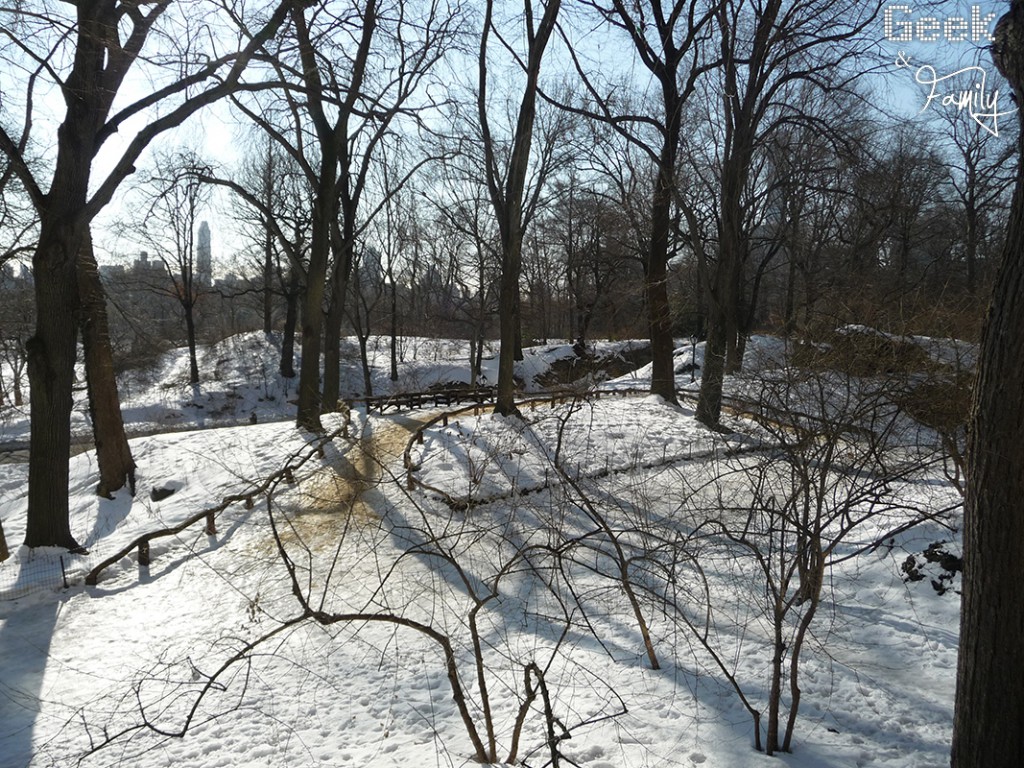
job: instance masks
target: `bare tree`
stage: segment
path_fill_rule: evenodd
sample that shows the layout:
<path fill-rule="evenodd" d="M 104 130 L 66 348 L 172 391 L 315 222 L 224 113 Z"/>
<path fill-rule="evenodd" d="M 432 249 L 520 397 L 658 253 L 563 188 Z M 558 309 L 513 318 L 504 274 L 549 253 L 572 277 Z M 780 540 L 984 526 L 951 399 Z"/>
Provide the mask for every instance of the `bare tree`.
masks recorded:
<path fill-rule="evenodd" d="M 715 116 L 722 122 L 721 160 L 718 196 L 718 257 L 703 277 L 708 311 L 708 335 L 696 419 L 710 426 L 717 426 L 721 409 L 721 395 L 725 374 L 741 368 L 740 324 L 742 276 L 750 250 L 746 196 L 756 159 L 767 138 L 783 126 L 803 120 L 823 133 L 829 130 L 828 121 L 817 115 L 793 113 L 790 102 L 799 87 L 809 85 L 824 94 L 844 89 L 855 77 L 849 62 L 861 55 L 857 43 L 877 21 L 882 6 L 881 2 L 859 3 L 848 0 L 804 0 L 800 2 L 725 0 L 716 11 L 716 32 L 720 66 L 714 92 L 721 105 Z"/>
<path fill-rule="evenodd" d="M 432 107 L 431 97 L 420 92 L 427 75 L 445 52 L 458 23 L 458 10 L 432 0 L 421 4 L 367 0 L 343 9 L 292 8 L 288 37 L 275 50 L 267 52 L 268 63 L 285 86 L 277 103 L 249 104 L 236 99 L 234 104 L 260 127 L 301 167 L 312 193 L 309 256 L 302 307 L 302 345 L 297 424 L 319 431 L 321 410 L 332 410 L 337 404 L 340 366 L 340 335 L 355 243 L 380 204 L 371 211 L 361 209 L 370 169 L 382 145 L 401 131 L 403 122 Z M 323 388 L 320 383 L 321 352 L 323 356 Z"/>
<path fill-rule="evenodd" d="M 295 333 L 298 322 L 298 308 L 307 269 L 310 220 L 308 176 L 293 156 L 283 150 L 271 137 L 265 135 L 264 143 L 254 140 L 249 155 L 231 179 L 209 176 L 202 177 L 203 182 L 223 186 L 232 191 L 235 201 L 235 220 L 240 223 L 246 237 L 260 253 L 255 262 L 261 277 L 258 289 L 261 293 L 264 332 L 269 332 L 274 326 L 275 297 L 283 298 L 285 306 L 279 372 L 286 378 L 295 377 L 294 354 Z"/>
<path fill-rule="evenodd" d="M 930 519 L 941 519 L 957 504 L 940 510 L 928 503 L 910 504 L 896 489 L 919 478 L 932 458 L 930 452 L 897 446 L 903 414 L 892 401 L 894 380 L 857 379 L 839 371 L 789 371 L 761 383 L 755 417 L 776 449 L 759 458 L 731 462 L 746 484 L 746 496 L 731 502 L 729 484 L 737 479 L 726 471 L 722 488 L 724 514 L 714 519 L 712 527 L 741 550 L 739 557 L 749 557 L 769 633 L 770 669 L 764 747 L 767 754 L 790 750 L 801 698 L 799 678 L 801 660 L 817 613 L 826 597 L 829 572 L 837 564 L 873 550 L 886 539 Z"/>
<path fill-rule="evenodd" d="M 545 0 L 540 18 L 536 18 L 533 3 L 525 0 L 523 14 L 526 50 L 521 62 L 525 76 L 510 150 L 506 158 L 500 157 L 492 130 L 491 106 L 489 100 L 489 55 L 491 35 L 495 35 L 503 45 L 508 46 L 494 18 L 494 0 L 487 0 L 479 48 L 478 113 L 484 156 L 487 187 L 500 232 L 502 264 L 499 303 L 500 344 L 496 412 L 503 415 L 514 414 L 514 367 L 520 324 L 520 282 L 522 258 L 524 197 L 530 165 L 541 63 L 557 22 L 561 0 Z"/>
<path fill-rule="evenodd" d="M 1017 426 L 1024 421 L 1024 359 L 1015 346 L 1024 333 L 1024 266 L 1019 255 L 1024 242 L 1024 166 L 1018 165 L 1004 249 L 983 336 L 969 433 L 967 491 L 964 528 L 964 574 L 952 754 L 953 768 L 1008 768 L 1024 762 L 1024 734 L 1018 725 L 1024 718 L 1024 660 L 1017 650 L 1024 619 L 1024 606 L 1013 588 L 1024 557 L 1024 520 L 1019 512 L 1019 500 L 1024 492 L 1024 456 Z M 993 61 L 1013 89 L 1018 104 L 1024 103 L 1024 2 L 1013 0 L 1007 13 L 996 23 Z M 1024 130 L 1020 130 L 1015 144 L 1018 160 L 1024 156 Z"/>
<path fill-rule="evenodd" d="M 252 610 L 263 620 L 254 633 L 202 672 L 189 660 L 162 662 L 136 683 L 136 690 L 158 689 L 171 698 L 125 697 L 133 711 L 131 721 L 104 728 L 89 750 L 123 749 L 130 740 L 152 734 L 159 738 L 183 738 L 206 719 L 210 710 L 238 698 L 256 678 L 236 672 L 257 663 L 264 654 L 286 657 L 290 650 L 281 641 L 297 627 L 321 626 L 332 634 L 344 628 L 356 639 L 382 629 L 395 634 L 412 633 L 424 640 L 427 658 L 443 672 L 472 760 L 484 764 L 514 764 L 533 755 L 544 755 L 556 766 L 563 758 L 561 744 L 579 726 L 623 713 L 612 690 L 602 712 L 575 712 L 565 679 L 573 674 L 566 663 L 574 631 L 587 632 L 557 562 L 561 548 L 557 515 L 537 526 L 530 515 L 509 515 L 500 523 L 487 513 L 465 517 L 405 493 L 388 526 L 366 524 L 364 497 L 319 499 L 333 505 L 339 525 L 326 548 L 311 533 L 300 510 L 309 508 L 308 475 L 278 473 L 266 481 L 267 513 L 284 601 L 277 610 L 263 612 L 255 599 Z M 372 442 L 341 444 L 339 432 L 320 443 L 323 448 L 335 440 L 358 469 L 355 481 L 379 501 L 402 486 L 375 454 Z M 367 552 L 375 561 L 377 577 L 338 589 L 347 567 L 364 563 Z M 520 647 L 506 639 L 521 621 L 545 638 L 531 647 Z M 437 593 L 432 605 L 420 600 L 410 587 L 414 583 Z M 482 545 L 495 553 L 482 559 L 475 556 Z M 178 664 L 190 664 L 193 674 L 182 677 Z M 345 491 L 340 478 L 334 492 Z"/>
<path fill-rule="evenodd" d="M 365 84 L 342 97 L 343 85 L 339 86 L 333 73 L 327 85 L 334 99 L 346 103 L 350 112 L 339 125 L 338 137 L 343 142 L 339 165 L 338 194 L 340 225 L 333 233 L 332 250 L 334 254 L 331 281 L 331 296 L 325 326 L 323 401 L 329 406 L 339 401 L 340 335 L 348 284 L 355 257 L 354 250 L 368 224 L 379 212 L 387 199 L 401 190 L 411 177 L 434 158 L 423 156 L 381 193 L 371 210 L 363 210 L 368 193 L 371 164 L 378 161 L 388 143 L 397 143 L 395 135 L 404 131 L 403 122 L 411 117 L 416 120 L 436 105 L 428 90 L 424 86 L 435 65 L 447 52 L 459 22 L 458 11 L 433 0 L 420 8 L 406 3 L 398 3 L 393 18 L 388 14 L 382 17 L 386 23 L 377 32 L 378 64 L 366 77 Z"/>
<path fill-rule="evenodd" d="M 356 333 L 359 346 L 364 385 L 364 395 L 368 397 L 373 396 L 372 369 L 369 357 L 368 345 L 374 318 L 374 312 L 385 292 L 385 276 L 380 253 L 372 248 L 366 248 L 357 254 L 353 263 L 351 284 L 352 302 L 347 311 L 348 316 Z"/>
<path fill-rule="evenodd" d="M 578 350 L 584 348 L 593 328 L 599 333 L 630 326 L 628 316 L 640 309 L 640 292 L 642 263 L 631 244 L 628 218 L 607 194 L 578 188 L 575 192 L 569 189 L 562 210 L 565 214 L 560 220 L 563 230 L 558 236 L 564 257 L 566 286 L 571 304 L 571 337 Z"/>
<path fill-rule="evenodd" d="M 685 105 L 695 89 L 697 80 L 714 61 L 707 57 L 702 45 L 717 3 L 700 0 L 651 0 L 632 4 L 616 0 L 605 2 L 595 0 L 585 3 L 601 18 L 629 39 L 641 62 L 655 80 L 659 99 L 645 111 L 637 113 L 622 111 L 623 104 L 613 103 L 590 78 L 577 58 L 577 70 L 583 78 L 591 105 L 589 113 L 609 123 L 647 156 L 654 168 L 654 179 L 651 191 L 648 248 L 644 261 L 644 289 L 648 312 L 653 358 L 651 392 L 673 403 L 677 402 L 673 357 L 674 346 L 668 288 L 668 264 L 672 254 L 672 211 L 676 192 L 678 163 Z"/>
<path fill-rule="evenodd" d="M 437 299 L 436 306 L 426 307 L 426 314 L 434 321 L 453 314 L 470 341 L 470 383 L 477 384 L 481 382 L 484 343 L 499 305 L 501 258 L 499 236 L 495 226 L 493 211 L 484 191 L 470 182 L 465 190 L 450 177 L 452 163 L 446 163 L 445 171 L 446 196 L 436 204 L 436 213 L 428 231 L 433 235 L 426 248 L 432 262 L 428 268 L 426 300 Z"/>
<path fill-rule="evenodd" d="M 91 233 L 87 232 L 78 259 L 79 299 L 81 303 L 81 329 L 90 411 L 100 477 L 96 490 L 97 494 L 108 498 L 127 483 L 130 491 L 134 496 L 136 465 L 127 440 L 120 404 L 106 308 L 106 301 L 93 248 Z"/>
<path fill-rule="evenodd" d="M 400 313 L 400 277 L 409 258 L 416 259 L 416 252 L 421 248 L 422 226 L 420 220 L 422 209 L 419 204 L 417 191 L 409 185 L 393 193 L 403 175 L 401 164 L 405 158 L 398 152 L 383 155 L 374 175 L 384 201 L 382 213 L 373 220 L 373 239 L 380 247 L 383 285 L 382 290 L 387 294 L 389 349 L 389 379 L 393 382 L 398 382 L 399 338 L 404 327 L 409 318 Z"/>
<path fill-rule="evenodd" d="M 941 112 L 942 130 L 950 145 L 945 160 L 951 177 L 950 181 L 957 201 L 961 206 L 965 229 L 963 236 L 963 254 L 967 292 L 973 295 L 981 285 L 987 284 L 984 279 L 988 259 L 986 251 L 991 250 L 993 236 L 998 228 L 993 226 L 998 214 L 1004 210 L 1006 194 L 1014 179 L 1014 144 L 1004 135 L 1011 127 L 1003 127 L 998 137 L 964 112 L 950 110 Z"/>
<path fill-rule="evenodd" d="M 242 225 L 245 236 L 251 243 L 254 255 L 252 260 L 258 271 L 263 333 L 270 334 L 274 327 L 275 297 L 286 293 L 281 245 L 275 233 L 289 233 L 301 228 L 297 221 L 292 226 L 288 225 L 290 203 L 298 202 L 300 190 L 294 188 L 288 165 L 293 162 L 267 135 L 261 139 L 254 137 L 234 179 L 244 192 L 237 197 L 235 220 Z M 274 218 L 273 226 L 267 219 Z"/>
<path fill-rule="evenodd" d="M 211 169 L 191 149 L 158 156 L 153 170 L 146 175 L 139 188 L 146 201 L 143 218 L 136 229 L 136 236 L 153 249 L 164 266 L 166 281 L 150 286 L 150 290 L 170 296 L 180 307 L 186 330 L 186 339 L 189 355 L 189 384 L 199 384 L 200 376 L 197 353 L 197 312 L 199 303 L 210 287 L 199 263 L 198 241 L 201 218 L 210 200 L 210 189 L 203 180 L 211 175 Z"/>
<path fill-rule="evenodd" d="M 33 12 L 19 4 L 1 13 L 12 21 L 0 30 L 27 65 L 9 70 L 25 76 L 15 85 L 24 93 L 20 132 L 13 135 L 0 125 L 0 147 L 39 215 L 39 239 L 34 251 L 36 331 L 27 344 L 31 402 L 28 521 L 25 543 L 30 547 L 51 546 L 79 549 L 69 526 L 67 489 L 78 298 L 77 258 L 90 223 L 108 203 L 152 140 L 181 124 L 205 106 L 232 92 L 238 85 L 251 56 L 284 20 L 288 5 L 282 5 L 261 20 L 247 19 L 257 31 L 251 43 L 239 52 L 226 53 L 216 50 L 197 56 L 192 48 L 217 39 L 187 25 L 166 36 L 154 33 L 163 19 L 173 22 L 180 5 L 167 0 L 146 6 L 118 0 L 101 1 Z M 28 156 L 33 127 L 45 125 L 34 112 L 36 89 L 49 81 L 62 94 L 66 108 L 56 135 L 54 159 L 48 178 L 31 167 Z M 114 103 L 129 73 L 148 64 L 157 70 L 165 62 L 154 89 L 128 104 Z M 131 136 L 103 178 L 93 178 L 93 162 L 112 136 L 123 130 Z M 168 46 L 175 40 L 182 48 L 162 51 L 164 56 L 150 55 L 158 45 Z M 142 118 L 142 127 L 131 134 L 134 118 Z M 152 108 L 162 106 L 162 114 L 152 117 Z M 37 140 L 53 147 L 52 136 Z"/>
<path fill-rule="evenodd" d="M 96 492 L 105 498 L 127 484 L 133 494 L 135 464 L 129 447 L 119 403 L 104 294 L 92 248 L 91 236 L 87 233 L 79 255 L 78 286 L 81 305 L 80 326 L 82 336 L 94 439 L 100 476 Z M 0 176 L 0 269 L 32 253 L 32 237 L 37 235 L 38 217 L 13 172 L 13 165 L 7 160 Z M 25 344 L 30 335 L 28 319 L 32 313 L 31 301 L 14 301 L 10 311 L 21 313 L 20 318 L 7 317 L 6 332 L 0 330 L 0 351 L 13 375 L 13 395 L 16 405 L 23 405 L 22 380 L 27 360 Z M 0 400 L 5 386 L 0 380 Z M 32 166 L 38 169 L 42 165 L 36 160 Z M 23 141 L 27 141 L 29 135 L 23 134 Z"/>

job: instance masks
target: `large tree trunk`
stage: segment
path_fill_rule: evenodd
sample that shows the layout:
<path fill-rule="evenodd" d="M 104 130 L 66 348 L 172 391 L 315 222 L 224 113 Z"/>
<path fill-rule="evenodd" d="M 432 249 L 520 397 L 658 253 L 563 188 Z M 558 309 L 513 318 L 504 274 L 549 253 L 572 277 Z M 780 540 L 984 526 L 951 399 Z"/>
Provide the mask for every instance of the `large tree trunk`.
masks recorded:
<path fill-rule="evenodd" d="M 727 344 L 726 355 L 725 374 L 730 375 L 738 373 L 742 367 L 742 356 L 743 352 L 741 338 L 742 333 L 739 315 L 741 310 L 737 307 L 728 316 L 726 328 L 726 340 Z"/>
<path fill-rule="evenodd" d="M 322 412 L 330 412 L 336 409 L 340 393 L 341 332 L 345 300 L 344 295 L 346 287 L 339 283 L 338 270 L 336 266 L 332 275 L 330 296 L 324 326 L 324 361 L 322 407 Z"/>
<path fill-rule="evenodd" d="M 499 302 L 499 364 L 495 412 L 501 415 L 509 415 L 517 411 L 514 401 L 515 388 L 514 383 L 514 365 L 518 349 L 517 341 L 520 323 L 518 294 L 521 265 L 521 235 L 516 221 L 516 234 L 503 244 L 503 255 Z"/>
<path fill-rule="evenodd" d="M 268 228 L 265 238 L 264 246 L 263 273 L 263 293 L 262 298 L 263 330 L 264 334 L 269 335 L 273 329 L 273 296 L 272 285 L 274 273 L 273 255 L 273 236 Z"/>
<path fill-rule="evenodd" d="M 35 335 L 26 343 L 30 389 L 30 438 L 28 512 L 25 542 L 27 547 L 56 546 L 75 551 L 81 549 L 70 530 L 68 491 L 70 446 L 70 424 L 76 354 L 78 291 L 76 264 L 83 228 L 65 217 L 47 217 L 41 222 L 40 239 L 33 261 L 37 315 Z"/>
<path fill-rule="evenodd" d="M 726 318 L 714 298 L 709 296 L 710 309 L 707 320 L 707 334 L 698 400 L 694 417 L 705 426 L 715 427 L 719 424 L 723 394 L 726 353 Z"/>
<path fill-rule="evenodd" d="M 323 311 L 322 307 L 325 289 L 329 243 L 323 203 L 314 204 L 313 229 L 305 293 L 302 305 L 302 317 L 301 354 L 298 393 L 297 426 L 322 432 L 321 416 L 320 375 L 321 339 L 323 323 Z"/>
<path fill-rule="evenodd" d="M 377 0 L 368 0 L 363 13 L 360 41 L 351 66 L 351 77 L 344 100 L 338 107 L 337 121 L 332 124 L 324 109 L 321 67 L 304 15 L 305 7 L 296 6 L 292 12 L 308 94 L 307 106 L 311 110 L 321 157 L 315 197 L 310 262 L 307 281 L 307 297 L 303 313 L 303 357 L 301 362 L 298 425 L 321 431 L 320 412 L 336 409 L 339 393 L 340 357 L 340 331 L 354 236 L 356 204 L 352 191 L 349 123 L 365 77 L 377 23 Z M 331 252 L 335 257 L 329 313 L 325 324 L 322 307 L 326 286 L 328 256 Z M 321 397 L 319 377 L 321 335 L 326 324 L 323 393 Z M 344 233 L 338 229 L 339 215 L 343 216 Z"/>
<path fill-rule="evenodd" d="M 283 21 L 287 6 L 281 6 L 254 36 L 245 52 L 233 61 L 231 71 L 221 74 L 220 83 L 187 98 L 135 136 L 112 170 L 89 199 L 92 163 L 107 132 L 117 126 L 105 123 L 122 82 L 138 56 L 152 27 L 169 3 L 128 7 L 109 0 L 73 3 L 78 23 L 68 37 L 70 70 L 58 85 L 67 109 L 58 131 L 52 179 L 48 185 L 37 185 L 25 163 L 14 163 L 39 214 L 39 240 L 33 258 L 36 306 L 36 331 L 26 345 L 29 371 L 31 427 L 26 545 L 80 549 L 70 531 L 68 494 L 70 429 L 78 321 L 78 253 L 90 221 L 111 198 L 120 183 L 135 170 L 135 161 L 152 138 L 183 122 L 198 109 L 227 94 L 235 86 L 250 56 L 272 36 Z M 4 133 L 4 154 L 14 158 L 21 153 Z M 219 70 L 215 66 L 190 84 L 201 85 Z"/>
<path fill-rule="evenodd" d="M 498 220 L 502 246 L 502 269 L 499 299 L 499 365 L 495 412 L 504 416 L 517 413 L 514 401 L 514 362 L 522 359 L 522 348 L 519 288 L 523 234 L 523 199 L 529 165 L 537 98 L 539 72 L 544 53 L 554 28 L 562 0 L 548 0 L 535 31 L 531 17 L 526 69 L 527 77 L 518 113 L 512 149 L 505 174 L 499 173 L 487 116 L 487 46 L 492 23 L 493 2 L 488 0 L 479 53 L 479 81 L 478 108 L 483 138 L 488 186 L 493 207 Z M 504 176 L 504 186 L 501 190 L 501 176 Z"/>
<path fill-rule="evenodd" d="M 953 768 L 1015 768 L 1024 764 L 1024 656 L 1019 649 L 1024 633 L 1024 604 L 1019 593 L 1024 564 L 1024 518 L 1019 503 L 1024 494 L 1024 442 L 1019 438 L 1024 420 L 1024 358 L 1019 347 L 1024 331 L 1024 168 L 1018 166 L 1007 237 L 982 340 L 968 446 L 968 465 L 964 533 L 964 567 L 957 691 L 952 748 Z M 1013 87 L 1019 104 L 1024 96 L 1024 3 L 1016 0 L 995 28 L 994 59 Z M 1018 154 L 1024 155 L 1024 139 L 1018 138 Z"/>
<path fill-rule="evenodd" d="M 312 229 L 304 299 L 302 307 L 302 350 L 296 423 L 298 427 L 319 432 L 323 430 L 320 418 L 322 402 L 320 384 L 321 343 L 324 323 L 323 308 L 332 235 L 337 217 L 337 193 L 335 187 L 339 154 L 334 128 L 326 117 L 322 102 L 323 87 L 316 53 L 305 18 L 305 7 L 295 6 L 291 11 L 308 93 L 308 105 L 312 112 L 320 158 L 312 204 Z"/>
<path fill-rule="evenodd" d="M 183 304 L 186 327 L 187 342 L 189 353 L 190 384 L 195 385 L 199 383 L 200 378 L 197 355 L 197 341 L 194 310 L 194 304 L 191 299 L 187 299 Z M 193 291 L 191 279 L 186 284 L 186 290 Z"/>
<path fill-rule="evenodd" d="M 91 416 L 100 477 L 96 492 L 100 496 L 108 497 L 127 484 L 131 493 L 135 493 L 135 463 L 131 453 L 124 427 L 113 362 L 104 294 L 90 236 L 86 234 L 79 253 L 78 270 L 78 282 L 81 307 L 81 328 Z"/>
<path fill-rule="evenodd" d="M 30 547 L 51 546 L 82 550 L 70 531 L 68 487 L 71 433 L 70 429 L 77 344 L 79 297 L 77 267 L 79 251 L 89 226 L 85 213 L 92 157 L 95 153 L 98 104 L 84 96 L 67 100 L 67 114 L 57 133 L 57 155 L 51 187 L 40 210 L 39 240 L 33 259 L 36 323 L 35 335 L 26 342 L 27 364 L 30 387 L 30 443 L 28 508 L 25 544 Z M 101 19 L 104 6 L 80 6 L 78 43 L 74 67 L 65 84 L 66 93 L 96 95 L 103 57 Z"/>
<path fill-rule="evenodd" d="M 721 223 L 720 238 L 721 254 L 718 266 L 722 273 L 719 285 L 725 328 L 726 353 L 725 374 L 734 374 L 740 370 L 739 344 L 742 284 L 745 260 L 747 256 L 746 241 L 743 231 L 743 196 L 752 153 L 752 144 L 746 131 L 737 131 L 738 135 L 733 146 L 733 156 L 724 163 L 721 187 Z"/>
<path fill-rule="evenodd" d="M 340 397 L 341 330 L 343 322 L 351 269 L 353 243 L 348 234 L 349 225 L 346 223 L 346 234 L 335 233 L 334 262 L 331 278 L 331 292 L 325 324 L 324 344 L 323 409 L 326 412 L 335 410 Z M 348 218 L 352 212 L 346 210 L 342 215 Z"/>
<path fill-rule="evenodd" d="M 295 334 L 298 318 L 298 302 L 300 291 L 299 269 L 292 267 L 286 291 L 286 314 L 283 332 L 279 370 L 280 374 L 286 378 L 294 378 L 296 374 L 294 367 L 294 350 Z"/>
<path fill-rule="evenodd" d="M 713 275 L 704 274 L 703 279 L 709 304 L 708 333 L 696 418 L 707 426 L 718 426 L 720 416 L 725 374 L 738 370 L 738 320 L 742 270 L 742 195 L 749 163 L 749 144 L 742 138 L 736 138 L 733 143 L 735 155 L 723 164 L 720 195 L 719 254 Z"/>
<path fill-rule="evenodd" d="M 700 387 L 695 415 L 697 420 L 709 427 L 717 427 L 720 419 L 724 385 L 730 347 L 729 338 L 735 332 L 734 275 L 736 271 L 733 264 L 736 254 L 733 238 L 730 234 L 729 220 L 724 217 L 720 231 L 720 251 L 713 275 L 707 274 L 702 275 L 708 306 L 707 335 Z"/>
<path fill-rule="evenodd" d="M 666 146 L 663 155 L 652 203 L 652 223 L 650 249 L 644 264 L 644 290 L 649 316 L 649 332 L 653 357 L 652 366 L 651 394 L 659 396 L 671 403 L 677 403 L 674 367 L 674 340 L 672 334 L 672 322 L 668 291 L 667 267 L 669 252 L 670 208 L 674 178 L 675 150 Z M 673 140 L 667 137 L 666 144 Z"/>

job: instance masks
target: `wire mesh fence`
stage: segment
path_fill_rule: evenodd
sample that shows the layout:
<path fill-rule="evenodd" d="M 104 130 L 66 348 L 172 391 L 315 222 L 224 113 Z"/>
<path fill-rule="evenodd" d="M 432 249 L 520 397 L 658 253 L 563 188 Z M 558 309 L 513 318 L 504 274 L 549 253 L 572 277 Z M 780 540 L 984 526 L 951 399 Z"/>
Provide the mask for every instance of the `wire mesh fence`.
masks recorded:
<path fill-rule="evenodd" d="M 21 599 L 34 594 L 57 591 L 83 584 L 87 573 L 104 557 L 103 548 L 94 549 L 82 554 L 74 554 L 58 548 L 45 548 L 29 549 L 23 547 L 12 552 L 10 557 L 0 564 L 0 601 Z"/>

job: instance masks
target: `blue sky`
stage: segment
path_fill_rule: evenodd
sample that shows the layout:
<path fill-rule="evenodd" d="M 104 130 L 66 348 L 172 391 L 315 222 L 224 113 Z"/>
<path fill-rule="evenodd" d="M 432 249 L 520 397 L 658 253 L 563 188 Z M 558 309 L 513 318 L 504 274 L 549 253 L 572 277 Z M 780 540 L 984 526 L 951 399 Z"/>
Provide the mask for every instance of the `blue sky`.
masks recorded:
<path fill-rule="evenodd" d="M 901 113 L 912 116 L 941 109 L 972 109 L 998 131 L 999 120 L 983 117 L 994 112 L 1001 114 L 1003 121 L 1011 119 L 1015 107 L 1010 100 L 1007 86 L 992 64 L 988 39 L 998 20 L 1008 7 L 1006 2 L 935 2 L 924 4 L 909 2 L 891 2 L 879 22 L 882 33 L 882 52 L 891 62 L 883 74 L 885 100 Z M 971 98 L 969 103 L 963 95 L 966 91 Z"/>

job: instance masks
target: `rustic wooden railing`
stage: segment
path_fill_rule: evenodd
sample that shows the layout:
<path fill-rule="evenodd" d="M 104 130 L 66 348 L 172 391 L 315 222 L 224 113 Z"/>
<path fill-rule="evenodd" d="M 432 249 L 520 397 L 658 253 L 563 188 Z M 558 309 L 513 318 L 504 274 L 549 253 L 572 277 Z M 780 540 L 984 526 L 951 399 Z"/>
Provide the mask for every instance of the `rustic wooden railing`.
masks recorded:
<path fill-rule="evenodd" d="M 143 534 L 95 566 L 86 577 L 86 585 L 97 585 L 101 572 L 136 550 L 139 564 L 147 567 L 151 561 L 150 541 L 176 535 L 204 520 L 207 535 L 216 535 L 216 516 L 233 504 L 243 502 L 247 510 L 253 508 L 256 499 L 264 494 L 276 481 L 294 482 L 294 473 L 315 456 L 323 457 L 325 445 L 347 432 L 349 424 L 347 419 L 342 427 L 319 439 L 304 453 L 298 452 L 279 470 L 248 491 L 224 497 L 219 504 L 201 511 L 175 525 Z M 383 414 L 390 408 L 397 412 L 430 406 L 439 407 L 468 402 L 470 405 L 436 414 L 417 428 L 407 443 L 403 456 L 408 488 L 419 487 L 443 495 L 447 494 L 420 481 L 413 474 L 415 468 L 411 459 L 412 445 L 423 442 L 423 431 L 439 423 L 447 427 L 448 421 L 470 411 L 476 415 L 493 406 L 495 388 L 464 388 L 345 400 L 349 407 L 360 405 Z M 627 388 L 553 392 L 517 401 L 518 408 L 554 407 L 576 399 L 599 399 L 606 396 L 640 396 L 650 394 L 646 389 Z M 692 397 L 690 392 L 678 392 L 682 397 Z"/>
<path fill-rule="evenodd" d="M 317 438 L 312 447 L 294 453 L 285 466 L 245 492 L 224 497 L 220 503 L 195 514 L 175 525 L 143 534 L 121 549 L 95 566 L 86 577 L 86 585 L 96 585 L 100 575 L 104 570 L 128 555 L 135 549 L 138 553 L 138 565 L 147 566 L 151 563 L 150 542 L 156 539 L 175 535 L 204 520 L 207 535 L 216 535 L 216 516 L 233 504 L 243 501 L 246 509 L 252 509 L 257 498 L 265 493 L 270 486 L 280 479 L 292 484 L 296 472 L 315 456 L 321 458 L 325 455 L 325 446 L 347 432 L 349 425 L 347 418 L 343 426 L 324 436 Z"/>
<path fill-rule="evenodd" d="M 425 431 L 437 425 L 448 426 L 449 421 L 465 414 L 479 415 L 486 408 L 481 403 L 437 414 L 421 424 L 413 433 L 407 442 L 403 457 L 407 489 L 412 490 L 418 487 L 435 494 L 453 506 L 459 506 L 458 502 L 447 493 L 422 481 L 414 474 L 418 467 L 412 459 L 411 455 L 414 445 L 423 444 Z M 532 398 L 516 401 L 516 407 L 520 409 L 534 409 L 540 406 L 548 406 L 553 409 L 559 405 L 578 400 L 596 400 L 609 396 L 613 397 L 644 396 L 651 394 L 648 389 L 630 388 L 615 389 L 569 390 L 547 393 Z M 685 396 L 690 393 L 677 393 Z"/>
<path fill-rule="evenodd" d="M 408 410 L 419 409 L 429 406 L 439 407 L 465 403 L 472 403 L 479 406 L 493 401 L 496 394 L 495 387 L 466 387 L 462 388 L 439 389 L 422 392 L 345 399 L 345 402 L 351 407 L 362 405 L 369 411 L 376 411 L 383 414 L 390 408 L 398 412 L 404 409 Z"/>

